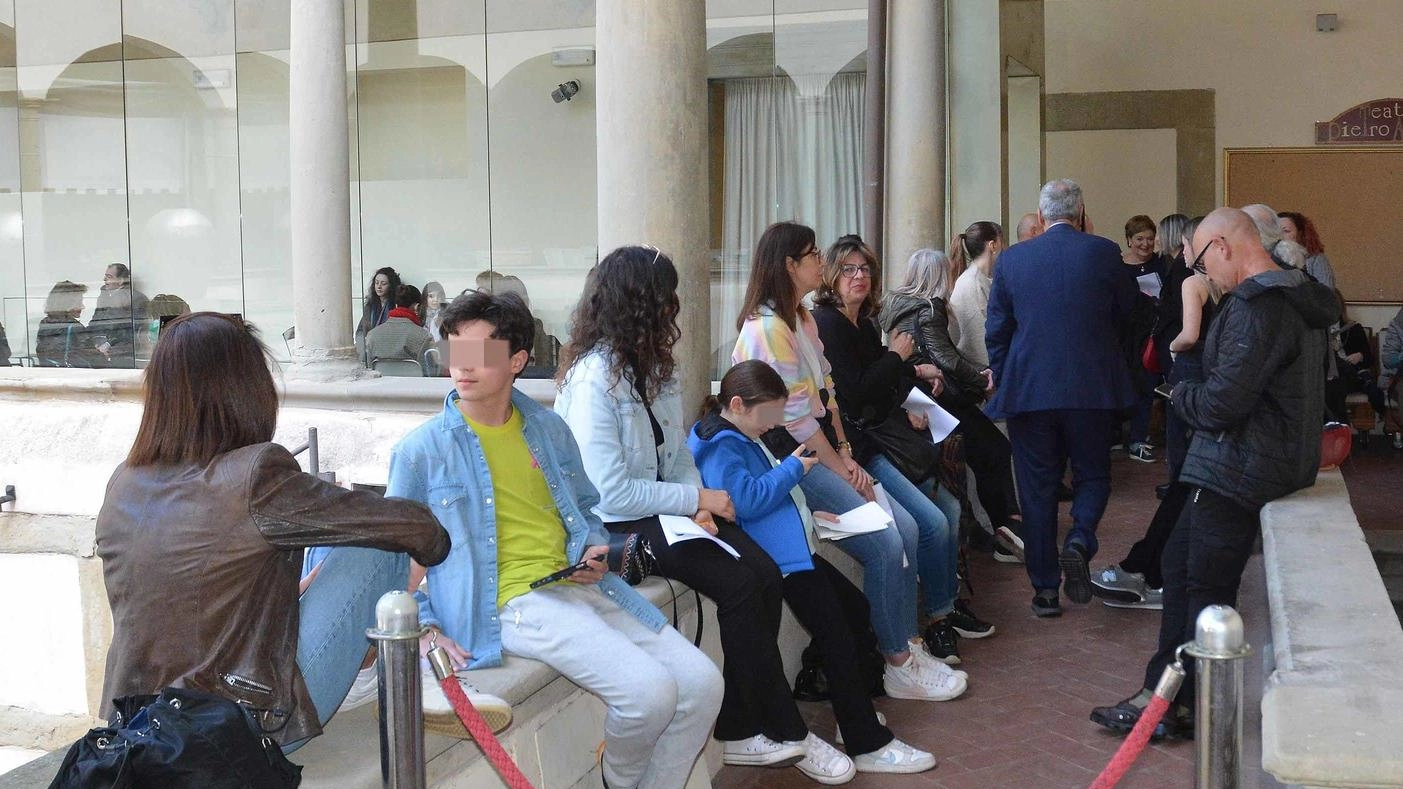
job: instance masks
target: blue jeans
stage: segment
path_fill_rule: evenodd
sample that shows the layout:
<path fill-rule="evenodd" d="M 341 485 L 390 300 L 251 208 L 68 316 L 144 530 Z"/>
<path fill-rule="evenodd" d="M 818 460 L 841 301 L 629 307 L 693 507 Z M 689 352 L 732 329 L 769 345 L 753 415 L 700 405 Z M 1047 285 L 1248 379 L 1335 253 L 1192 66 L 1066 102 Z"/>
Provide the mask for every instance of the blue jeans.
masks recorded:
<path fill-rule="evenodd" d="M 909 649 L 909 639 L 919 634 L 915 625 L 917 563 L 907 558 L 917 556 L 918 542 L 917 525 L 910 515 L 894 497 L 892 501 L 895 527 L 859 535 L 833 542 L 837 547 L 858 561 L 864 567 L 864 591 L 870 603 L 872 625 L 877 637 L 879 650 L 888 655 L 901 654 Z M 866 501 L 847 481 L 825 466 L 817 465 L 804 478 L 800 485 L 811 509 L 840 514 L 862 505 Z"/>
<path fill-rule="evenodd" d="M 321 561 L 321 570 L 300 599 L 300 622 L 296 660 L 320 722 L 324 725 L 340 706 L 358 673 L 369 645 L 364 631 L 375 624 L 374 613 L 377 602 L 385 592 L 408 587 L 410 557 L 406 554 L 359 547 L 339 546 L 331 549 L 310 549 L 307 557 L 315 556 Z M 290 753 L 308 742 L 304 740 L 284 745 L 283 750 Z"/>
<path fill-rule="evenodd" d="M 884 455 L 878 454 L 865 466 L 874 478 L 881 483 L 889 498 L 909 512 L 916 522 L 918 533 L 916 556 L 917 573 L 924 589 L 926 614 L 933 618 L 942 617 L 951 612 L 958 593 L 958 528 L 961 512 L 959 500 L 931 479 L 917 485 L 904 476 Z"/>

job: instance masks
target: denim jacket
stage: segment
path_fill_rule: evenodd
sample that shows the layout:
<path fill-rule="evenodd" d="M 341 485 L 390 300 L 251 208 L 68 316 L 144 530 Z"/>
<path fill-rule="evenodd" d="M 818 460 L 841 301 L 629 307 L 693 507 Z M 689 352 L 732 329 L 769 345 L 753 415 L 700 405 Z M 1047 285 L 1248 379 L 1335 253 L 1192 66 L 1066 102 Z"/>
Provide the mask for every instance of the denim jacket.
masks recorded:
<path fill-rule="evenodd" d="M 690 516 L 696 511 L 702 480 L 685 442 L 686 436 L 680 392 L 675 378 L 666 384 L 651 408 L 663 431 L 663 445 L 657 447 L 647 409 L 637 393 L 626 380 L 612 381 L 608 354 L 594 350 L 577 360 L 570 370 L 556 398 L 553 409 L 566 421 L 582 450 L 590 456 L 586 472 L 601 496 L 595 512 L 606 522 L 624 521 L 660 514 Z"/>
<path fill-rule="evenodd" d="M 500 665 L 502 650 L 497 594 L 497 555 L 492 478 L 481 445 L 455 405 L 459 395 L 452 391 L 446 398 L 443 412 L 409 433 L 392 451 L 387 495 L 426 503 L 452 538 L 452 549 L 446 561 L 428 570 L 428 593 L 417 593 L 421 624 L 438 626 L 473 656 L 468 668 L 482 668 Z M 608 542 L 598 517 L 590 510 L 600 499 L 585 473 L 579 450 L 563 420 L 519 391 L 513 389 L 512 404 L 522 414 L 525 439 L 550 488 L 566 534 L 566 559 L 570 563 L 578 562 L 586 546 Z M 659 631 L 667 621 L 661 612 L 611 572 L 593 586 L 653 630 Z"/>

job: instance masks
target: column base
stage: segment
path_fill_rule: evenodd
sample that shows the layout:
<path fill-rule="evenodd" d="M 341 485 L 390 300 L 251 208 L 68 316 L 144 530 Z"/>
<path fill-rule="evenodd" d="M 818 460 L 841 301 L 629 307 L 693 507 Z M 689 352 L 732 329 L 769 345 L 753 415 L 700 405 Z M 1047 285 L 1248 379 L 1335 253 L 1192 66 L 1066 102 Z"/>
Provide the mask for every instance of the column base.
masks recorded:
<path fill-rule="evenodd" d="M 354 347 L 330 349 L 310 349 L 298 348 L 293 351 L 291 363 L 284 369 L 284 379 L 291 380 L 324 383 L 340 383 L 372 379 L 381 377 L 379 373 L 365 368 L 361 363 Z"/>

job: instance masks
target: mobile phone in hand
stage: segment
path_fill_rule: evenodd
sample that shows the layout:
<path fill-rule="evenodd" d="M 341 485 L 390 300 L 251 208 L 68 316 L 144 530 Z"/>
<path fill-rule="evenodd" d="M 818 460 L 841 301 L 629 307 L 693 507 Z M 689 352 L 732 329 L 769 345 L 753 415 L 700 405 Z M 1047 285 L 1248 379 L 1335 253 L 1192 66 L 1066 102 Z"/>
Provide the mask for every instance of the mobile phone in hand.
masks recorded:
<path fill-rule="evenodd" d="M 583 559 L 574 565 L 564 568 L 534 581 L 530 583 L 529 588 L 535 589 L 545 585 L 567 579 L 576 572 L 590 569 L 587 563 L 589 559 Z"/>

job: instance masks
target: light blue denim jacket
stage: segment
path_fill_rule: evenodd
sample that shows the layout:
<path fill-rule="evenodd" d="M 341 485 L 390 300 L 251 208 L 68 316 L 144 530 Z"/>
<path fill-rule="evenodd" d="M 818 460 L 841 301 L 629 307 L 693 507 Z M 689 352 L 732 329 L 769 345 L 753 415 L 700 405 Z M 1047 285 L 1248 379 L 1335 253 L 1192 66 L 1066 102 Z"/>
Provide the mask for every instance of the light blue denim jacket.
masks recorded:
<path fill-rule="evenodd" d="M 501 636 L 498 607 L 496 531 L 492 479 L 481 445 L 456 406 L 457 392 L 448 394 L 443 411 L 404 437 L 392 451 L 387 495 L 425 502 L 452 538 L 452 548 L 446 561 L 428 570 L 428 594 L 418 593 L 421 624 L 436 625 L 473 656 L 468 668 L 492 667 L 501 664 Z M 563 419 L 515 389 L 511 403 L 522 414 L 526 441 L 550 488 L 566 534 L 566 561 L 578 562 L 586 546 L 608 542 L 598 517 L 591 510 L 600 499 L 585 473 L 577 445 Z M 667 623 L 663 614 L 612 572 L 594 587 L 656 632 Z"/>

